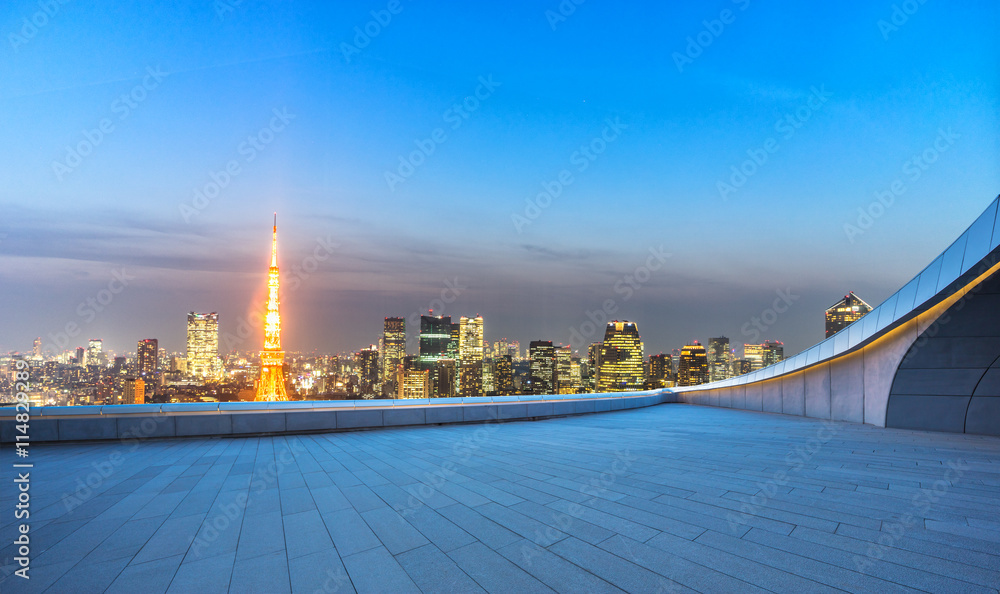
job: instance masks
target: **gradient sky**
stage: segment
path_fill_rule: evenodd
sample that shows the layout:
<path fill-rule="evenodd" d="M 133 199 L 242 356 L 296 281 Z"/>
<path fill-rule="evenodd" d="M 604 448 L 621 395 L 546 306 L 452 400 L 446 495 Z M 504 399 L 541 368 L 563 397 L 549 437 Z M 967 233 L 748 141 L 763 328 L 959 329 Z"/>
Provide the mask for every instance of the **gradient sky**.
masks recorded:
<path fill-rule="evenodd" d="M 484 316 L 487 339 L 566 341 L 608 299 L 614 300 L 615 318 L 636 321 L 649 354 L 724 334 L 737 345 L 757 337 L 742 330 L 787 288 L 799 298 L 759 338 L 780 338 L 791 355 L 823 338 L 823 310 L 851 289 L 875 306 L 916 274 L 974 221 L 1000 190 L 1000 5 L 990 0 L 902 4 L 916 12 L 893 14 L 899 0 L 837 2 L 584 3 L 556 26 L 557 0 L 490 3 L 400 1 L 401 10 L 362 48 L 343 50 L 389 1 L 335 3 L 243 0 L 101 3 L 75 0 L 44 16 L 36 1 L 13 0 L 0 9 L 0 203 L 0 306 L 0 352 L 29 350 L 34 336 L 60 351 L 53 339 L 70 322 L 82 328 L 68 349 L 99 336 L 111 350 L 134 351 L 136 340 L 155 336 L 168 350 L 183 350 L 187 311 L 219 311 L 224 335 L 237 336 L 237 324 L 264 301 L 272 213 L 278 210 L 285 350 L 331 352 L 355 350 L 377 340 L 383 316 L 424 312 L 455 278 L 462 290 L 440 313 Z M 517 229 L 511 219 L 566 168 L 574 179 L 529 225 Z M 391 189 L 384 176 L 440 127 L 446 136 L 411 176 Z M 898 179 L 906 189 L 864 232 L 849 239 L 844 227 Z M 722 198 L 717 184 L 771 139 L 777 149 L 738 190 Z M 186 220 L 181 209 L 233 159 L 240 169 L 214 199 Z M 573 152 L 601 135 L 609 119 L 627 126 L 582 173 Z M 53 167 L 106 119 L 111 131 L 69 173 Z M 627 298 L 618 283 L 644 265 L 652 247 L 672 256 Z M 476 92 L 481 77 L 500 83 L 456 129 L 450 108 Z M 274 109 L 295 116 L 248 162 L 247 139 L 274 123 Z M 134 279 L 94 316 L 87 306 L 122 268 Z M 290 288 L 293 268 L 332 242 L 330 256 Z M 947 148 L 914 180 L 910 160 L 936 145 Z M 675 61 L 699 35 L 709 43 L 680 70 Z M 798 112 L 809 117 L 789 134 L 775 123 Z M 262 334 L 257 329 L 233 347 L 259 349 Z M 812 88 L 822 89 L 828 99 L 808 109 Z M 169 73 L 158 82 L 146 76 L 150 69 Z"/>

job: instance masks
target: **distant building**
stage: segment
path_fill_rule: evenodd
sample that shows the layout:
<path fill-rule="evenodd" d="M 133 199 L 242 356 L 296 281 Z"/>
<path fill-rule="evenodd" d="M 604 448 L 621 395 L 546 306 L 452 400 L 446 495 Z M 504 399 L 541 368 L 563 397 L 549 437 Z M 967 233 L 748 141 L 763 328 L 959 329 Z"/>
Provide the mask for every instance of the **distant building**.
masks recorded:
<path fill-rule="evenodd" d="M 495 362 L 494 377 L 496 393 L 499 395 L 512 395 L 515 393 L 513 368 L 513 358 L 509 353 L 495 358 Z"/>
<path fill-rule="evenodd" d="M 431 383 L 429 370 L 407 369 L 408 370 L 399 369 L 397 372 L 397 378 L 398 390 L 397 397 L 400 399 L 424 399 L 430 397 Z"/>
<path fill-rule="evenodd" d="M 431 390 L 431 397 L 447 398 L 456 396 L 458 387 L 458 369 L 456 361 L 453 359 L 443 358 L 438 360 L 432 373 L 432 377 L 437 379 L 432 383 Z"/>
<path fill-rule="evenodd" d="M 710 338 L 708 343 L 707 354 L 709 366 L 709 381 L 718 381 L 730 378 L 732 354 L 730 350 L 730 338 L 724 337 Z"/>
<path fill-rule="evenodd" d="M 145 383 L 142 378 L 133 377 L 125 378 L 122 399 L 122 404 L 143 404 L 145 401 L 145 393 L 144 389 Z"/>
<path fill-rule="evenodd" d="M 538 395 L 554 394 L 556 384 L 555 367 L 555 353 L 552 341 L 531 341 L 529 347 L 531 393 Z"/>
<path fill-rule="evenodd" d="M 391 383 L 394 387 L 396 380 L 396 372 L 405 355 L 406 337 L 405 319 L 398 317 L 385 317 L 384 322 L 380 376 L 383 384 Z"/>
<path fill-rule="evenodd" d="M 442 359 L 455 359 L 457 354 L 449 351 L 452 340 L 452 324 L 450 316 L 434 316 L 430 314 L 421 316 L 420 321 L 419 344 L 419 352 L 416 362 L 416 369 L 429 371 L 431 375 L 430 380 L 432 385 L 431 390 L 432 397 L 440 395 L 442 391 L 438 388 L 437 363 Z"/>
<path fill-rule="evenodd" d="M 370 345 L 369 347 L 358 352 L 355 356 L 358 364 L 359 374 L 359 392 L 363 395 L 374 395 L 380 393 L 380 383 L 379 352 L 376 345 Z"/>
<path fill-rule="evenodd" d="M 108 360 L 106 355 L 103 351 L 103 343 L 102 339 L 90 339 L 89 341 L 86 358 L 86 365 L 96 365 L 104 367 L 108 365 Z"/>
<path fill-rule="evenodd" d="M 709 379 L 708 361 L 706 349 L 696 341 L 691 345 L 686 345 L 681 351 L 679 365 L 677 386 L 693 386 L 707 383 Z"/>
<path fill-rule="evenodd" d="M 219 334 L 218 329 L 219 315 L 214 312 L 205 314 L 190 312 L 187 317 L 187 373 L 199 379 L 206 380 L 215 380 L 221 375 L 221 367 L 218 352 L 218 342 Z"/>
<path fill-rule="evenodd" d="M 763 345 L 759 344 L 744 344 L 744 358 L 750 362 L 750 371 L 756 371 L 764 367 L 763 350 Z"/>
<path fill-rule="evenodd" d="M 556 384 L 556 393 L 561 394 L 570 394 L 577 393 L 578 386 L 574 384 L 572 376 L 572 351 L 569 345 L 555 347 L 554 351 L 556 358 L 555 364 Z"/>
<path fill-rule="evenodd" d="M 871 306 L 850 291 L 845 297 L 826 310 L 825 315 L 825 323 L 826 337 L 829 338 L 855 321 L 861 318 L 872 310 Z"/>
<path fill-rule="evenodd" d="M 157 374 L 159 348 L 157 339 L 145 339 L 139 341 L 137 345 L 136 372 L 137 376 L 144 378 L 147 384 L 156 382 L 149 381 Z"/>
<path fill-rule="evenodd" d="M 672 359 L 670 354 L 662 354 L 650 355 L 646 387 L 649 389 L 655 389 L 669 387 L 673 386 Z"/>
<path fill-rule="evenodd" d="M 766 367 L 775 364 L 784 360 L 783 343 L 778 341 L 765 341 L 765 343 L 761 344 L 763 364 Z"/>
<path fill-rule="evenodd" d="M 82 347 L 77 347 L 76 350 L 75 363 L 80 366 L 86 366 L 86 350 Z"/>
<path fill-rule="evenodd" d="M 459 386 L 462 397 L 474 397 L 483 395 L 484 330 L 482 316 L 471 318 L 463 316 L 459 320 L 458 354 L 460 369 Z"/>
<path fill-rule="evenodd" d="M 42 353 L 42 341 L 40 337 L 37 337 L 33 342 L 33 347 L 32 351 L 34 359 L 39 360 L 43 358 Z"/>
<path fill-rule="evenodd" d="M 607 324 L 603 343 L 600 350 L 600 359 L 597 388 L 598 393 L 641 390 L 644 382 L 644 363 L 643 346 L 636 324 L 628 321 L 614 321 Z"/>
<path fill-rule="evenodd" d="M 732 375 L 737 376 L 746 374 L 752 372 L 752 363 L 749 359 L 743 358 L 734 359 L 732 366 Z"/>

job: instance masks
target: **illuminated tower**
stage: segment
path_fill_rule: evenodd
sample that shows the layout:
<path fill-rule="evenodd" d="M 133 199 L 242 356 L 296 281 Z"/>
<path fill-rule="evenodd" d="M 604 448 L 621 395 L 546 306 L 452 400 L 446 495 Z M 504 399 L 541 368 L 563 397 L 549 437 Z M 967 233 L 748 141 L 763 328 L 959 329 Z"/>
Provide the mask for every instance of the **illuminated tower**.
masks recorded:
<path fill-rule="evenodd" d="M 597 392 L 613 392 L 641 390 L 644 382 L 644 364 L 643 345 L 635 323 L 626 321 L 615 321 L 607 324 L 604 340 L 600 349 L 600 357 Z"/>
<path fill-rule="evenodd" d="M 279 288 L 279 272 L 276 253 L 277 247 L 276 218 L 276 212 L 272 236 L 272 248 L 268 282 L 268 297 L 265 320 L 265 330 L 264 347 L 260 354 L 260 377 L 257 383 L 255 401 L 288 401 L 285 386 L 283 368 L 284 353 L 281 349 L 280 340 Z"/>

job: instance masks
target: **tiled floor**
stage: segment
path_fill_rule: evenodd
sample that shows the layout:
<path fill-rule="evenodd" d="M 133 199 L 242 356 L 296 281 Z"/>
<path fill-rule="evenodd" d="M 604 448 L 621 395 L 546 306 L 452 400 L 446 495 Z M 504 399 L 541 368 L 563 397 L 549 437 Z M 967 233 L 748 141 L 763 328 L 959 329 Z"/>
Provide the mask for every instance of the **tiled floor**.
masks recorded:
<path fill-rule="evenodd" d="M 637 592 L 996 591 L 1000 582 L 1000 438 L 890 430 L 759 413 L 676 405 L 534 422 L 407 428 L 304 436 L 31 446 L 31 581 L 12 577 L 14 546 L 2 548 L 2 592 L 331 592 L 484 591 Z M 9 477 L 2 491 L 2 544 L 14 541 L 13 494 Z M 5 470 L 15 461 L 9 448 L 2 451 Z"/>

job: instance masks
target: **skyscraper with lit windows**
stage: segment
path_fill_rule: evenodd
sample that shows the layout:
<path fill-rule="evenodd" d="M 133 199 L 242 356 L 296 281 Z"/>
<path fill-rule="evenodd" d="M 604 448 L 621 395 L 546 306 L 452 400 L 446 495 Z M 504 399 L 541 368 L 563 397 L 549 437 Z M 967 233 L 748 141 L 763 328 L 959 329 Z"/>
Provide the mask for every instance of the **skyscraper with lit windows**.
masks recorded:
<path fill-rule="evenodd" d="M 483 395 L 484 332 L 483 320 L 481 316 L 470 318 L 463 316 L 459 322 L 459 342 L 458 346 L 459 364 L 459 389 L 462 397 L 474 397 Z"/>
<path fill-rule="evenodd" d="M 530 371 L 531 393 L 537 395 L 554 394 L 556 377 L 555 372 L 555 353 L 552 341 L 530 341 L 528 352 L 530 363 Z"/>
<path fill-rule="evenodd" d="M 203 380 L 216 380 L 219 372 L 218 345 L 218 327 L 219 317 L 218 313 L 200 313 L 190 312 L 187 317 L 187 374 Z"/>
<path fill-rule="evenodd" d="M 400 317 L 385 317 L 384 324 L 381 363 L 381 381 L 385 384 L 390 383 L 395 385 L 397 368 L 402 362 L 405 356 L 406 334 L 405 319 Z"/>
<path fill-rule="evenodd" d="M 693 345 L 685 345 L 681 351 L 678 370 L 677 386 L 693 386 L 708 383 L 709 379 L 709 365 L 706 350 L 701 344 L 695 341 Z"/>
<path fill-rule="evenodd" d="M 872 310 L 871 306 L 850 291 L 845 297 L 829 308 L 825 312 L 825 323 L 826 337 L 829 338 L 855 321 L 861 318 Z"/>
<path fill-rule="evenodd" d="M 628 321 L 614 321 L 607 324 L 604 338 L 600 350 L 600 361 L 597 388 L 597 392 L 612 392 L 641 390 L 645 380 L 643 346 L 636 324 Z"/>

